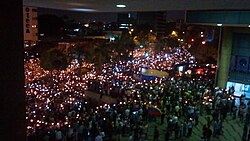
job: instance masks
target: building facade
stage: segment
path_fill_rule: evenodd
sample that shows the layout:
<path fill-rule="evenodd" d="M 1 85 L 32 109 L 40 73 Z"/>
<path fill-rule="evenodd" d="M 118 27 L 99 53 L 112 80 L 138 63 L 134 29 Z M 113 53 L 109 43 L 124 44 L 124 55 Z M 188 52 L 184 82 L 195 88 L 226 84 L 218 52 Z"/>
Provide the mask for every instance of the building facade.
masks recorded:
<path fill-rule="evenodd" d="M 119 29 L 121 30 L 125 29 L 129 29 L 133 28 L 134 24 L 135 21 L 133 17 L 133 13 L 118 13 L 117 17 L 117 21 Z"/>
<path fill-rule="evenodd" d="M 157 33 L 157 36 L 160 37 L 164 36 L 166 32 L 166 12 L 137 12 L 137 25 L 148 25 L 152 27 L 152 31 Z"/>
<path fill-rule="evenodd" d="M 23 9 L 23 24 L 24 28 L 23 26 L 24 36 L 24 47 L 29 47 L 33 46 L 37 43 L 38 39 L 38 19 L 37 8 L 33 7 L 24 6 Z"/>

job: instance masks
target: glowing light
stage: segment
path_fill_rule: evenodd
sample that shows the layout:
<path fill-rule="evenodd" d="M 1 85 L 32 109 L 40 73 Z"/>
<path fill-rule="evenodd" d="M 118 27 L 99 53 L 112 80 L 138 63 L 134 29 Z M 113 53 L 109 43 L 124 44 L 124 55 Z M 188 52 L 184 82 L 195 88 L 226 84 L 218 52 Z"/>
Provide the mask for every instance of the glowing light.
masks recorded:
<path fill-rule="evenodd" d="M 172 31 L 171 35 L 175 37 L 177 37 L 178 36 L 176 31 Z"/>
<path fill-rule="evenodd" d="M 81 8 L 73 8 L 69 10 L 75 11 L 86 12 L 90 12 L 97 11 L 95 9 Z"/>
<path fill-rule="evenodd" d="M 126 8 L 126 5 L 122 4 L 117 4 L 116 7 L 119 8 Z"/>
<path fill-rule="evenodd" d="M 218 23 L 217 26 L 222 26 L 224 24 Z"/>
<path fill-rule="evenodd" d="M 89 24 L 87 23 L 83 25 L 86 27 L 89 27 Z"/>

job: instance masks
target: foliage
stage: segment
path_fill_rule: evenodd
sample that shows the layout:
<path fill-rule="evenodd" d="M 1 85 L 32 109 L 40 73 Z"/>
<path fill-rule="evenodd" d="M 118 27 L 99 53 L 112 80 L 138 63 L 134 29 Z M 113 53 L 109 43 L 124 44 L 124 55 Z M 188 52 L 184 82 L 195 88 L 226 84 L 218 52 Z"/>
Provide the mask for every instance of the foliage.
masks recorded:
<path fill-rule="evenodd" d="M 56 70 L 65 70 L 69 64 L 69 60 L 68 62 L 66 55 L 61 52 L 57 49 L 56 48 L 52 48 L 41 54 L 40 61 L 41 61 L 40 64 L 43 69 L 51 71 Z"/>
<path fill-rule="evenodd" d="M 125 60 L 129 59 L 129 54 L 131 51 L 132 53 L 135 47 L 135 44 L 132 37 L 129 33 L 124 31 L 121 36 L 119 41 L 118 41 L 113 44 L 112 43 L 112 48 L 116 53 L 116 61 Z"/>
<path fill-rule="evenodd" d="M 105 41 L 99 41 L 97 42 L 96 42 L 92 48 L 87 52 L 86 51 L 85 57 L 86 61 L 90 63 L 93 63 L 96 69 L 97 73 L 100 73 L 102 68 L 102 65 L 107 62 L 108 62 L 110 57 L 109 56 L 110 49 L 109 44 Z"/>
<path fill-rule="evenodd" d="M 168 51 L 166 50 L 170 47 L 178 47 L 179 45 L 179 43 L 177 37 L 174 37 L 170 35 L 171 36 L 164 37 L 166 38 L 159 39 L 155 47 L 155 52 L 159 52 L 163 50 Z"/>
<path fill-rule="evenodd" d="M 57 43 L 55 42 L 38 42 L 38 44 L 30 49 L 30 51 L 32 54 L 39 53 L 37 54 L 42 54 L 48 50 L 53 48 L 57 47 Z"/>
<path fill-rule="evenodd" d="M 81 66 L 83 58 L 84 58 L 85 54 L 87 54 L 87 52 L 84 46 L 83 46 L 79 44 L 78 44 L 74 46 L 71 46 L 69 49 L 69 54 L 71 59 L 77 59 L 80 65 Z"/>
<path fill-rule="evenodd" d="M 143 25 L 138 25 L 135 29 L 133 34 L 136 35 L 135 40 L 136 40 L 136 44 L 139 45 L 144 45 L 144 46 L 148 44 L 148 40 L 151 39 L 153 39 L 149 37 L 150 31 L 152 28 L 150 25 L 146 24 L 141 24 Z"/>

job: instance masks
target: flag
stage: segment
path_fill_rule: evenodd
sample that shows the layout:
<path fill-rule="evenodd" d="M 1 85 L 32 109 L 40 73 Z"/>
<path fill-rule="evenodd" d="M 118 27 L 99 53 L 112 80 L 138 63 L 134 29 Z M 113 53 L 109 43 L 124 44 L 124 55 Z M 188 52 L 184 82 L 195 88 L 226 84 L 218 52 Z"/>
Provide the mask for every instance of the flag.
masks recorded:
<path fill-rule="evenodd" d="M 154 115 L 158 116 L 162 114 L 161 110 L 155 106 L 149 106 L 148 109 L 148 114 L 150 115 Z"/>

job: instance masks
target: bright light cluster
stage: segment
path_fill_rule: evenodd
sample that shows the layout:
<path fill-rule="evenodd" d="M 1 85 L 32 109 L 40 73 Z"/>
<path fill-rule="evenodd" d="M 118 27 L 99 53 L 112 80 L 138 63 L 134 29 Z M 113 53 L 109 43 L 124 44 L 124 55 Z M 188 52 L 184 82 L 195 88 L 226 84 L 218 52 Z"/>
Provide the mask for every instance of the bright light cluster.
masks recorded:
<path fill-rule="evenodd" d="M 189 68 L 195 66 L 196 62 L 194 57 L 189 53 L 185 47 L 177 47 L 173 48 L 169 48 L 169 52 L 162 51 L 156 54 L 152 49 L 137 49 L 133 51 L 133 59 L 128 61 L 120 61 L 116 63 L 107 63 L 103 65 L 101 73 L 98 76 L 92 64 L 85 63 L 80 67 L 77 60 L 73 60 L 65 71 L 46 71 L 40 67 L 40 60 L 34 57 L 29 59 L 25 59 L 25 78 L 26 100 L 27 105 L 26 110 L 27 130 L 32 131 L 40 127 L 50 128 L 54 126 L 70 125 L 73 121 L 82 119 L 85 115 L 78 114 L 87 107 L 88 103 L 85 98 L 84 91 L 88 89 L 88 84 L 91 84 L 90 80 L 97 80 L 99 83 L 101 92 L 105 90 L 109 91 L 116 88 L 120 88 L 128 90 L 132 94 L 134 95 L 133 99 L 127 99 L 126 101 L 140 102 L 146 97 L 140 94 L 142 89 L 148 92 L 147 98 L 150 100 L 143 104 L 151 104 L 153 99 L 152 94 L 155 91 L 163 92 L 165 84 L 163 83 L 167 78 L 157 78 L 154 80 L 147 81 L 145 80 L 141 82 L 140 75 L 143 68 L 154 69 L 161 71 L 169 71 L 173 70 L 174 66 L 180 64 L 189 64 Z M 81 74 L 82 68 L 87 68 L 90 70 Z M 124 102 L 120 103 L 124 105 Z M 72 111 L 69 113 L 66 111 Z M 71 110 L 76 109 L 78 110 Z"/>

